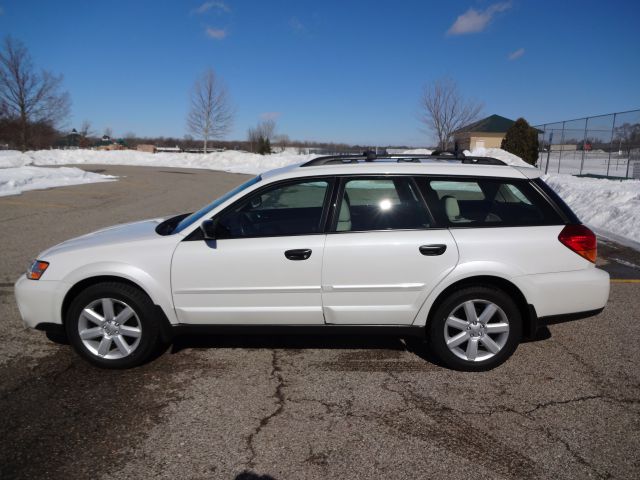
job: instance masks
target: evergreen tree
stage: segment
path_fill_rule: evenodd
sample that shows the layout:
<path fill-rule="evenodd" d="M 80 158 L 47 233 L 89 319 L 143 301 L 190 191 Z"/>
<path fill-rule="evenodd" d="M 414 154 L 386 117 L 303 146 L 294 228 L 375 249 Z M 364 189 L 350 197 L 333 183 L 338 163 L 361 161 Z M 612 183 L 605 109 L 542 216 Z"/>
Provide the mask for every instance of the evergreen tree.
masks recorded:
<path fill-rule="evenodd" d="M 538 134 L 535 128 L 531 127 L 524 118 L 518 118 L 506 133 L 505 137 L 502 141 L 501 148 L 521 158 L 526 162 L 532 165 L 536 163 L 538 156 Z"/>
<path fill-rule="evenodd" d="M 260 136 L 257 141 L 257 153 L 261 154 L 262 155 L 271 154 L 271 147 L 269 139 L 263 136 Z"/>

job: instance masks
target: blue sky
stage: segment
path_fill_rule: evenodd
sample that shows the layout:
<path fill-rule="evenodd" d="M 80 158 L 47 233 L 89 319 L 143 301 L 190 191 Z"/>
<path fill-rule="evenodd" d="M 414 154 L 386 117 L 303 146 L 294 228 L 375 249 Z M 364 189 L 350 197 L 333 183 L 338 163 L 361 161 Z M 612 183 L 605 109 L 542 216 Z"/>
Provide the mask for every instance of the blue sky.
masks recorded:
<path fill-rule="evenodd" d="M 0 32 L 24 41 L 38 66 L 63 74 L 73 102 L 71 127 L 89 119 L 99 133 L 111 126 L 116 136 L 131 131 L 139 135 L 184 136 L 189 91 L 197 75 L 210 66 L 225 80 L 237 111 L 234 128 L 227 138 L 245 139 L 246 130 L 266 115 L 277 116 L 279 130 L 292 138 L 353 143 L 425 145 L 433 143 L 417 121 L 421 85 L 446 75 L 455 79 L 464 95 L 484 102 L 484 113 L 526 118 L 533 124 L 640 107 L 640 1 L 480 1 L 302 1 L 286 0 L 64 1 L 0 0 Z"/>

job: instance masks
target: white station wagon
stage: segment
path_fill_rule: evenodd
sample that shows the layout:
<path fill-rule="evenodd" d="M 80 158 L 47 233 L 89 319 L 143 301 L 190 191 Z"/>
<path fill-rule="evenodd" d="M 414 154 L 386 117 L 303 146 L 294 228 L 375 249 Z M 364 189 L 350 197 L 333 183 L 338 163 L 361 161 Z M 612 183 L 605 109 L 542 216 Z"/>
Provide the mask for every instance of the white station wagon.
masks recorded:
<path fill-rule="evenodd" d="M 303 333 L 383 333 L 394 337 L 423 336 L 431 353 L 444 365 L 458 370 L 486 370 L 505 362 L 523 338 L 531 338 L 539 326 L 595 315 L 605 307 L 609 292 L 609 274 L 595 267 L 596 237 L 542 180 L 537 169 L 508 166 L 495 158 L 436 155 L 375 155 L 323 157 L 259 175 L 194 213 L 115 226 L 66 241 L 41 253 L 15 286 L 16 297 L 25 325 L 43 330 L 63 329 L 75 350 L 92 364 L 109 368 L 132 367 L 148 360 L 179 331 L 274 333 L 294 330 Z"/>

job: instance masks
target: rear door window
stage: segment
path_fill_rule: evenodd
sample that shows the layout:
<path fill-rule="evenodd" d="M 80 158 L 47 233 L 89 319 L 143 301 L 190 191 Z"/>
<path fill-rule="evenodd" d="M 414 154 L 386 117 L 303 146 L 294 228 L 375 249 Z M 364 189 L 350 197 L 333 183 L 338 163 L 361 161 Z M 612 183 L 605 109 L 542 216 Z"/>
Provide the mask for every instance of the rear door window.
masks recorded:
<path fill-rule="evenodd" d="M 522 226 L 560 224 L 564 223 L 558 214 L 543 196 L 526 180 L 483 178 L 466 179 L 460 178 L 418 178 L 418 182 L 428 203 L 430 209 L 442 224 L 452 227 L 503 226 Z"/>
<path fill-rule="evenodd" d="M 335 230 L 339 232 L 350 231 L 364 231 L 398 229 L 420 229 L 432 227 L 431 218 L 417 188 L 410 177 L 394 177 L 392 178 L 354 178 L 348 179 L 344 182 Z"/>

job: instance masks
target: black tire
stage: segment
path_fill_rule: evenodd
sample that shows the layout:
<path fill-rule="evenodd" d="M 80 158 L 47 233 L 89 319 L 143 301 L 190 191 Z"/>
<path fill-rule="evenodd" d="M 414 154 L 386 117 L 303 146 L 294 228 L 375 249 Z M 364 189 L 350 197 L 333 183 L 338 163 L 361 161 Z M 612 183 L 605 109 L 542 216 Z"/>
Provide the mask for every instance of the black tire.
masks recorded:
<path fill-rule="evenodd" d="M 471 286 L 452 293 L 438 306 L 427 328 L 427 336 L 428 348 L 441 364 L 448 368 L 461 371 L 484 371 L 492 369 L 505 362 L 515 351 L 521 339 L 522 333 L 522 319 L 520 311 L 513 299 L 501 289 L 484 286 Z M 477 300 L 490 302 L 498 306 L 505 313 L 509 326 L 509 330 L 506 336 L 500 339 L 505 343 L 500 350 L 491 357 L 484 360 L 477 360 L 473 361 L 461 358 L 449 349 L 446 342 L 445 333 L 445 322 L 454 309 L 469 300 Z M 480 342 L 479 351 L 487 355 L 491 352 Z M 468 345 L 465 341 L 460 348 Z"/>
<path fill-rule="evenodd" d="M 65 318 L 65 327 L 69 341 L 78 354 L 90 363 L 101 368 L 116 369 L 122 369 L 134 367 L 142 364 L 154 356 L 162 345 L 161 326 L 161 319 L 157 318 L 154 305 L 149 297 L 139 289 L 127 284 L 115 282 L 106 282 L 93 285 L 84 290 L 73 299 L 67 311 Z M 141 325 L 141 333 L 139 342 L 134 350 L 125 357 L 114 359 L 103 358 L 92 352 L 85 345 L 80 337 L 79 328 L 80 317 L 84 308 L 93 302 L 103 298 L 108 298 L 123 302 L 133 310 Z"/>

